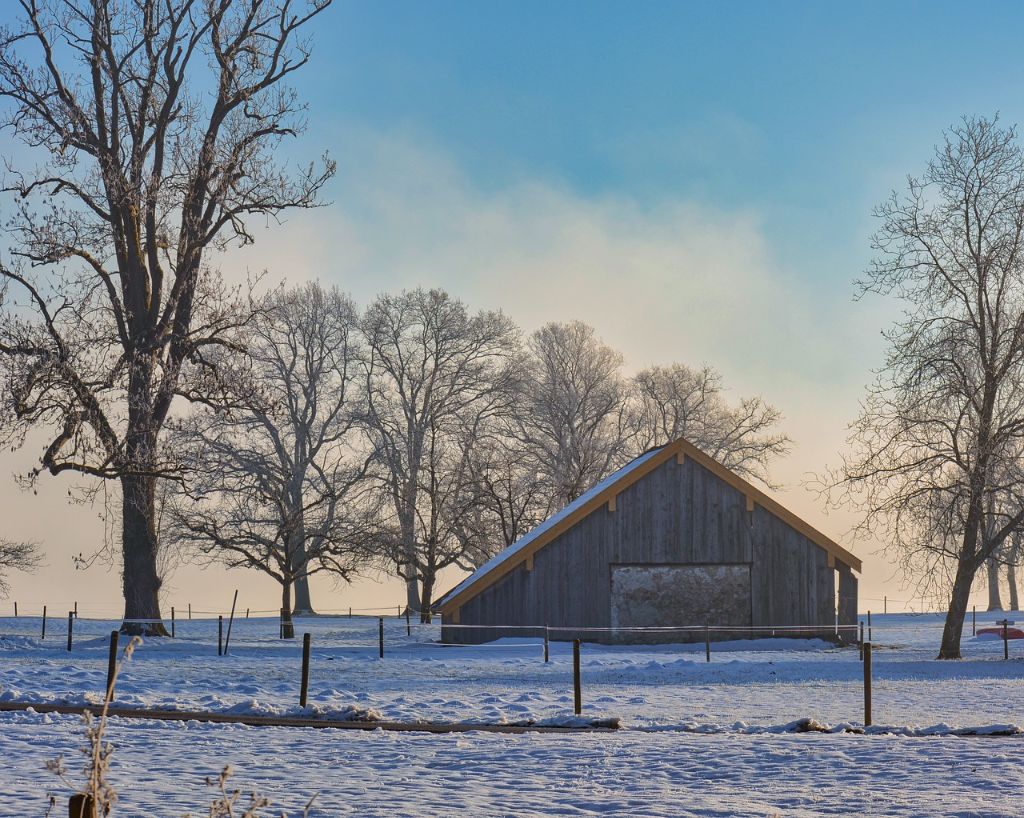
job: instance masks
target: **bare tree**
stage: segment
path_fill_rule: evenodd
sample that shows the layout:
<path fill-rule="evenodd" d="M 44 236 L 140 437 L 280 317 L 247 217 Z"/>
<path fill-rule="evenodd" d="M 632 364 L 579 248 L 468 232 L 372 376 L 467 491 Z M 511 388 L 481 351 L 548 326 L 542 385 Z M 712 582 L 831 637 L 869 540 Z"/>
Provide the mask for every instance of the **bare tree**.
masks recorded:
<path fill-rule="evenodd" d="M 35 543 L 27 542 L 20 542 L 0 539 L 0 595 L 5 597 L 9 594 L 10 588 L 7 573 L 10 569 L 25 572 L 31 572 L 37 569 L 41 564 L 41 556 Z"/>
<path fill-rule="evenodd" d="M 578 321 L 569 323 L 550 323 L 536 331 L 528 340 L 523 399 L 516 409 L 520 438 L 536 463 L 553 506 L 559 507 L 573 500 L 621 464 L 628 457 L 631 435 L 628 413 L 627 384 L 621 373 L 622 355 L 601 342 L 592 327 Z"/>
<path fill-rule="evenodd" d="M 325 571 L 346 580 L 361 562 L 371 520 L 362 495 L 368 460 L 360 449 L 357 424 L 366 412 L 362 377 L 363 353 L 358 334 L 358 315 L 352 302 L 335 289 L 326 290 L 317 284 L 309 284 L 269 297 L 237 366 L 246 385 L 236 391 L 241 398 L 227 409 L 220 399 L 184 422 L 170 440 L 188 459 L 189 471 L 183 492 L 170 510 L 168 536 L 232 567 L 250 567 L 267 573 L 282 585 L 282 608 L 291 611 L 291 589 L 296 588 L 295 612 L 312 613 L 308 576 Z"/>
<path fill-rule="evenodd" d="M 724 400 L 721 374 L 707 366 L 695 370 L 678 363 L 666 367 L 652 367 L 639 372 L 634 379 L 634 408 L 638 433 L 636 447 L 641 452 L 682 437 L 733 471 L 772 486 L 768 467 L 774 458 L 788 454 L 792 440 L 775 430 L 782 413 L 758 397 L 743 398 L 733 407 Z"/>
<path fill-rule="evenodd" d="M 334 165 L 288 172 L 275 159 L 282 141 L 301 130 L 303 105 L 284 83 L 309 61 L 309 47 L 300 34 L 331 0 L 137 0 L 114 3 L 83 0 L 18 0 L 22 23 L 0 32 L 0 124 L 27 147 L 30 156 L 20 171 L 9 168 L 6 189 L 15 199 L 6 231 L 14 246 L 0 265 L 3 305 L 0 330 L 8 437 L 18 444 L 29 428 L 45 428 L 52 434 L 39 469 L 121 481 L 125 631 L 161 634 L 154 489 L 159 477 L 175 474 L 175 464 L 160 461 L 160 436 L 187 370 L 209 366 L 208 349 L 224 343 L 224 333 L 235 321 L 207 267 L 210 250 L 254 240 L 246 225 L 251 216 L 274 218 L 289 208 L 313 206 Z"/>
<path fill-rule="evenodd" d="M 368 398 L 367 429 L 374 449 L 378 490 L 392 509 L 395 523 L 387 552 L 399 576 L 406 581 L 408 607 L 430 622 L 429 609 L 438 570 L 463 560 L 467 547 L 462 524 L 471 495 L 465 487 L 471 480 L 469 458 L 483 424 L 496 415 L 507 411 L 518 333 L 509 319 L 499 312 L 469 313 L 464 304 L 441 291 L 416 289 L 396 296 L 382 295 L 367 309 L 362 326 L 369 349 L 366 376 Z"/>
<path fill-rule="evenodd" d="M 964 618 L 977 572 L 1024 520 L 1024 473 L 1020 467 L 1024 429 L 1024 160 L 1014 132 L 986 119 L 966 119 L 948 132 L 922 177 L 909 179 L 906 192 L 896 193 L 876 211 L 882 223 L 873 240 L 877 256 L 859 290 L 897 296 L 904 304 L 904 315 L 887 334 L 890 351 L 851 431 L 851 452 L 827 482 L 865 513 L 861 534 L 881 532 L 906 571 L 925 571 L 925 579 L 945 588 L 949 605 L 938 657 L 958 659 Z"/>

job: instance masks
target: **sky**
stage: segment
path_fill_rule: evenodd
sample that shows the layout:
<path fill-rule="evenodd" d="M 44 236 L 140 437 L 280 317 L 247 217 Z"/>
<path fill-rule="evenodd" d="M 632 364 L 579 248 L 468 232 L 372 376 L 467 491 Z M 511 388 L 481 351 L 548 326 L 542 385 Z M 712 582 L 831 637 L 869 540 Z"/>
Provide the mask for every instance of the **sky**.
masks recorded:
<path fill-rule="evenodd" d="M 881 334 L 899 309 L 879 296 L 856 301 L 854 281 L 871 260 L 872 208 L 924 166 L 945 129 L 965 115 L 1000 115 L 1005 124 L 1024 121 L 1024 63 L 1018 41 L 1024 10 L 1016 4 L 751 2 L 337 2 L 315 23 L 313 61 L 296 77 L 295 87 L 308 104 L 308 128 L 282 155 L 299 163 L 328 152 L 339 165 L 325 193 L 326 207 L 257 228 L 255 245 L 217 259 L 229 276 L 266 270 L 272 280 L 322 279 L 365 303 L 381 291 L 440 285 L 475 308 L 502 308 L 528 332 L 548 321 L 579 319 L 594 325 L 605 342 L 623 351 L 629 371 L 655 363 L 710 364 L 722 372 L 732 398 L 758 393 L 781 410 L 795 450 L 775 468 L 781 502 L 863 557 L 862 609 L 911 598 L 878 542 L 850 541 L 851 512 L 826 509 L 805 481 L 839 458 L 849 424 L 885 350 Z M 79 599 L 81 606 L 114 613 L 120 606 L 117 573 L 99 566 L 76 573 L 69 555 L 93 550 L 103 534 L 97 510 L 68 506 L 64 478 L 51 478 L 32 495 L 1 483 L 9 536 L 37 538 L 45 547 L 47 565 L 32 576 L 13 576 L 13 595 L 29 606 Z M 253 575 L 185 565 L 170 578 L 165 605 L 221 610 L 236 586 L 246 608 L 277 608 L 274 582 Z M 317 582 L 315 603 L 328 610 L 389 605 L 403 598 L 398 582 L 367 577 L 346 588 Z M 36 452 L 23 451 L 0 459 L 0 474 L 27 467 Z M 0 151 L 13 152 L 10 134 L 0 134 Z"/>

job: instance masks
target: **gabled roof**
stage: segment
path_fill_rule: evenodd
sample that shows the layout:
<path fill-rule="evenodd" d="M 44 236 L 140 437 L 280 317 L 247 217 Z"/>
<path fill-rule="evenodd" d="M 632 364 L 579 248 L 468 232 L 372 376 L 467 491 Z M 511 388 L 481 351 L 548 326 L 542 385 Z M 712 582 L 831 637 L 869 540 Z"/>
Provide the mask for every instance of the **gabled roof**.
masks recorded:
<path fill-rule="evenodd" d="M 757 504 L 792 527 L 827 552 L 832 560 L 837 560 L 859 572 L 863 569 L 861 560 L 834 541 L 786 509 L 762 491 L 683 439 L 644 453 L 606 478 L 499 553 L 443 596 L 433 607 L 445 612 L 456 608 L 488 587 L 525 561 L 531 568 L 533 554 L 597 509 L 607 504 L 613 509 L 618 494 L 674 456 L 681 462 L 686 458 L 692 459 L 746 496 L 749 511 Z"/>

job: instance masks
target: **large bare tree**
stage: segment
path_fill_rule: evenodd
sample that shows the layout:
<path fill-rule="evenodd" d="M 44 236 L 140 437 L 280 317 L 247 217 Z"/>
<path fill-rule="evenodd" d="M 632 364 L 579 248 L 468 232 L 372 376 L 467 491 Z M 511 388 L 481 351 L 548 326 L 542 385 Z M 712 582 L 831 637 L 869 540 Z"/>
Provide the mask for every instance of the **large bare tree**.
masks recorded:
<path fill-rule="evenodd" d="M 604 344 L 591 326 L 579 321 L 565 323 L 549 323 L 533 333 L 528 340 L 525 366 L 524 393 L 517 405 L 519 436 L 538 468 L 554 507 L 559 507 L 575 499 L 622 463 L 628 456 L 632 433 L 628 409 L 628 385 L 621 373 L 623 362 L 621 354 Z"/>
<path fill-rule="evenodd" d="M 1024 432 L 1024 158 L 1015 132 L 987 119 L 966 119 L 948 132 L 922 176 L 909 178 L 905 192 L 895 194 L 876 210 L 881 224 L 873 240 L 877 256 L 859 289 L 896 297 L 904 306 L 903 316 L 886 335 L 889 345 L 886 360 L 851 432 L 851 451 L 828 483 L 865 512 L 862 534 L 881 533 L 905 569 L 943 586 L 949 605 L 938 657 L 957 658 L 971 588 L 979 571 L 1024 521 L 1024 471 L 1020 467 Z"/>
<path fill-rule="evenodd" d="M 286 81 L 308 62 L 310 51 L 302 33 L 331 0 L 127 0 L 115 3 L 84 0 L 18 0 L 21 23 L 0 33 L 0 125 L 24 146 L 18 168 L 8 167 L 5 189 L 14 196 L 6 225 L 12 248 L 0 262 L 2 305 L 0 344 L 5 382 L 5 425 L 9 437 L 19 443 L 30 429 L 45 429 L 50 436 L 39 467 L 53 474 L 71 472 L 120 482 L 125 631 L 161 634 L 155 514 L 156 480 L 176 472 L 175 464 L 162 461 L 159 441 L 174 398 L 189 370 L 208 367 L 207 349 L 225 343 L 224 334 L 235 321 L 208 269 L 210 250 L 254 240 L 246 225 L 250 217 L 275 218 L 289 208 L 313 206 L 334 165 L 288 171 L 278 160 L 281 142 L 301 130 L 303 106 Z"/>
<path fill-rule="evenodd" d="M 768 469 L 772 460 L 789 452 L 790 438 L 776 430 L 782 414 L 759 397 L 742 398 L 734 406 L 725 401 L 721 375 L 707 365 L 696 370 L 679 363 L 642 370 L 633 378 L 634 406 L 637 428 L 636 450 L 640 452 L 682 437 L 735 472 L 772 486 Z"/>
<path fill-rule="evenodd" d="M 464 304 L 440 290 L 416 290 L 379 297 L 367 310 L 362 323 L 368 350 L 366 377 L 368 399 L 367 428 L 374 452 L 378 488 L 393 512 L 394 526 L 387 553 L 399 576 L 407 582 L 407 606 L 429 622 L 433 590 L 438 570 L 461 562 L 468 547 L 461 521 L 472 505 L 470 456 L 486 422 L 509 408 L 518 333 L 511 321 L 499 312 L 470 313 Z"/>
<path fill-rule="evenodd" d="M 269 296 L 251 328 L 244 353 L 235 354 L 235 366 L 221 366 L 237 373 L 239 384 L 227 402 L 222 395 L 181 423 L 169 439 L 188 467 L 182 490 L 170 506 L 167 537 L 229 567 L 250 567 L 270 575 L 282 585 L 282 608 L 290 611 L 295 588 L 294 613 L 312 614 L 308 577 L 325 571 L 345 580 L 360 566 L 369 520 L 364 495 L 368 458 L 363 451 L 357 426 L 365 414 L 362 368 L 364 362 L 357 311 L 350 299 L 336 290 L 311 283 Z"/>

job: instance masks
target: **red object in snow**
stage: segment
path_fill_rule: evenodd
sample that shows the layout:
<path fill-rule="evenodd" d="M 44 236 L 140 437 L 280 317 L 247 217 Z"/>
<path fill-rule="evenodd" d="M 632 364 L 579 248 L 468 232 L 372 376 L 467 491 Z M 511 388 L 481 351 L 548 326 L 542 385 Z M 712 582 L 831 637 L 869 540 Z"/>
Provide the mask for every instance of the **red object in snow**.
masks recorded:
<path fill-rule="evenodd" d="M 1001 626 L 999 627 L 982 628 L 977 630 L 977 635 L 982 635 L 989 634 L 997 636 L 1002 640 L 1004 628 Z M 1024 638 L 1024 630 L 1013 627 L 1008 627 L 1006 635 L 1006 639 L 1020 639 Z"/>

